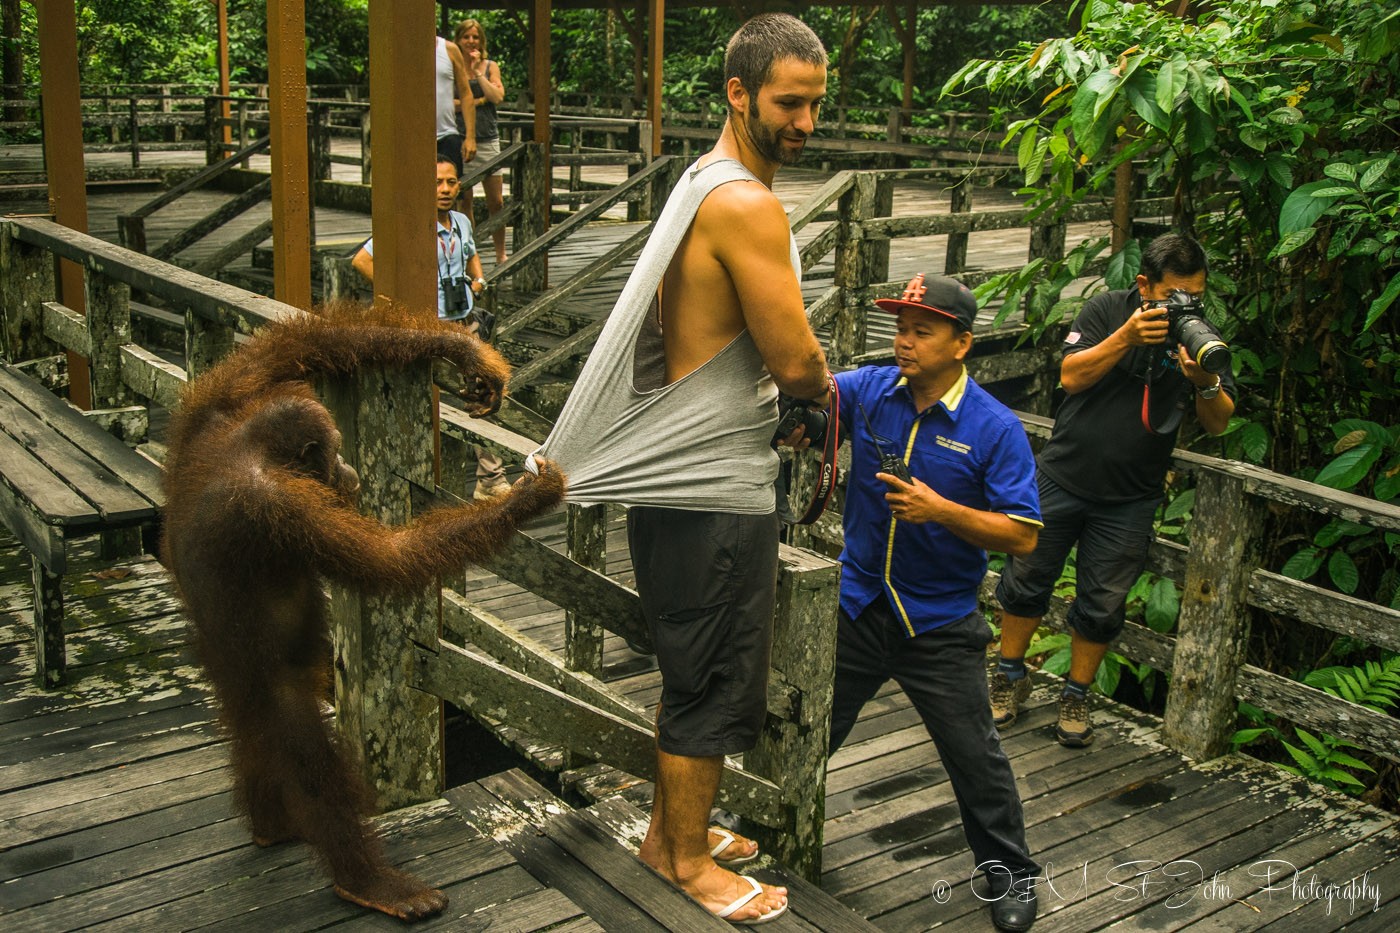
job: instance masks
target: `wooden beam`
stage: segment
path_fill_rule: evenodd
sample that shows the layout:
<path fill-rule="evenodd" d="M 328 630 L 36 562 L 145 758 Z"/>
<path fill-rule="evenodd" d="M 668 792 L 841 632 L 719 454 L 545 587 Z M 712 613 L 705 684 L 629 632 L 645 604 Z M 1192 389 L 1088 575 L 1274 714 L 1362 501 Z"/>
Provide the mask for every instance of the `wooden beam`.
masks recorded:
<path fill-rule="evenodd" d="M 312 232 L 306 103 L 307 99 L 305 60 L 305 5 L 303 0 L 267 0 L 267 36 L 269 60 L 269 109 L 272 167 L 272 205 L 276 234 L 273 241 L 274 295 L 279 301 L 307 310 L 312 304 L 310 259 Z"/>
<path fill-rule="evenodd" d="M 47 0 L 37 4 L 40 59 L 44 159 L 49 189 L 49 210 L 58 224 L 86 234 L 88 221 L 77 47 L 76 9 L 74 0 Z M 83 270 L 72 262 L 59 260 L 57 280 L 57 299 L 80 315 L 85 311 Z M 86 359 L 74 353 L 68 353 L 70 400 L 81 408 L 91 408 L 90 382 Z"/>
<path fill-rule="evenodd" d="M 648 0 L 647 27 L 648 31 L 647 112 L 652 125 L 651 152 L 656 155 L 662 154 L 662 91 L 663 75 L 665 0 Z"/>
<path fill-rule="evenodd" d="M 226 145 L 232 143 L 231 109 L 228 97 L 230 93 L 230 74 L 227 0 L 216 0 L 217 37 L 216 56 L 218 75 L 218 93 L 222 99 L 219 104 L 219 111 L 223 122 L 221 132 L 223 141 Z"/>
<path fill-rule="evenodd" d="M 432 0 L 371 0 L 369 7 L 371 120 L 374 130 L 371 141 L 374 182 L 372 222 L 375 244 L 375 302 L 395 301 L 436 314 L 436 278 L 432 232 L 435 221 L 434 64 L 435 20 Z"/>

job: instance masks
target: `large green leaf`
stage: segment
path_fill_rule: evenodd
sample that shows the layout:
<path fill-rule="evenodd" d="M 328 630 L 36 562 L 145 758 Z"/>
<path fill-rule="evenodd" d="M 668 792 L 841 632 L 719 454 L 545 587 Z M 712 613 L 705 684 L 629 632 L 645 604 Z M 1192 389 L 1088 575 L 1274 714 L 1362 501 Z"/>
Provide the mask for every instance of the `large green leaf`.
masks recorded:
<path fill-rule="evenodd" d="M 1333 186 L 1330 180 L 1319 180 L 1304 184 L 1293 190 L 1286 199 L 1280 211 L 1278 224 L 1279 234 L 1285 237 L 1293 233 L 1310 228 L 1323 215 L 1333 202 L 1329 199 L 1313 197 L 1314 192 Z"/>
<path fill-rule="evenodd" d="M 1085 156 L 1091 159 L 1099 152 L 1107 138 L 1106 128 L 1099 123 L 1119 87 L 1119 78 L 1106 68 L 1092 74 L 1076 91 L 1071 107 L 1071 123 L 1076 143 Z"/>
<path fill-rule="evenodd" d="M 1380 446 L 1369 443 L 1364 443 L 1348 450 L 1335 458 L 1324 467 L 1314 480 L 1317 484 L 1343 490 L 1348 490 L 1354 487 L 1364 478 L 1383 452 Z"/>
<path fill-rule="evenodd" d="M 1175 584 L 1169 579 L 1161 578 L 1154 585 L 1145 606 L 1145 620 L 1148 626 L 1159 633 L 1169 632 L 1176 623 L 1179 610 L 1179 597 Z"/>
<path fill-rule="evenodd" d="M 1346 552 L 1338 550 L 1332 553 L 1328 561 L 1328 571 L 1333 584 L 1344 593 L 1351 594 L 1355 592 L 1359 582 L 1359 571 L 1354 561 Z"/>
<path fill-rule="evenodd" d="M 1305 547 L 1288 559 L 1280 570 L 1280 575 L 1301 581 L 1306 580 L 1313 576 L 1321 566 L 1323 559 L 1323 552 L 1314 547 Z"/>
<path fill-rule="evenodd" d="M 1179 55 L 1164 63 L 1158 75 L 1155 87 L 1155 101 L 1160 110 L 1166 113 L 1172 113 L 1176 108 L 1176 100 L 1186 88 L 1186 59 Z"/>
<path fill-rule="evenodd" d="M 1268 452 L 1270 437 L 1269 433 L 1263 425 L 1252 421 L 1241 430 L 1241 444 L 1246 457 L 1252 463 L 1262 463 Z"/>
<path fill-rule="evenodd" d="M 1400 272 L 1397 272 L 1391 279 L 1381 294 L 1371 304 L 1362 330 L 1369 330 L 1400 294 Z"/>
<path fill-rule="evenodd" d="M 1112 289 L 1122 289 L 1131 287 L 1140 268 L 1141 262 L 1141 245 L 1135 240 L 1129 240 L 1120 251 L 1109 257 L 1105 273 L 1105 283 Z"/>

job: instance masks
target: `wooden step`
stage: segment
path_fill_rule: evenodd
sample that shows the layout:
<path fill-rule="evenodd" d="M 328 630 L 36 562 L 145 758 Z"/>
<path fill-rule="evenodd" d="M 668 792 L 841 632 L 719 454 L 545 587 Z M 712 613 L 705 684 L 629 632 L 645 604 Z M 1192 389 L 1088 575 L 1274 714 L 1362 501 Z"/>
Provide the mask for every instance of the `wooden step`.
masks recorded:
<path fill-rule="evenodd" d="M 517 769 L 448 791 L 446 795 L 472 827 L 494 838 L 542 883 L 563 893 L 609 931 L 708 931 L 732 929 L 731 925 L 708 912 L 638 860 L 634 851 L 647 826 L 646 814 L 619 798 L 611 798 L 576 811 Z M 872 925 L 809 882 L 795 876 L 770 859 L 761 859 L 753 876 L 767 883 L 787 886 L 791 895 L 788 913 L 763 926 L 774 933 L 803 930 L 877 931 Z"/>

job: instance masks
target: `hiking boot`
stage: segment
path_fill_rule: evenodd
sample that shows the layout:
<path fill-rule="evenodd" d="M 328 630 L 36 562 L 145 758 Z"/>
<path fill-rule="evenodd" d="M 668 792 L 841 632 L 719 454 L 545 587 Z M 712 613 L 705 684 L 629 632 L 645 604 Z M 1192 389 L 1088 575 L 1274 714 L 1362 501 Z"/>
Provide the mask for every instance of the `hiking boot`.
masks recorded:
<path fill-rule="evenodd" d="M 1093 728 L 1090 722 L 1088 698 L 1063 693 L 1059 702 L 1059 712 L 1056 736 L 1060 744 L 1067 747 L 1080 748 L 1088 746 L 1093 741 Z"/>
<path fill-rule="evenodd" d="M 1029 674 L 1013 681 L 1002 671 L 996 670 L 992 674 L 989 684 L 990 701 L 994 725 L 999 729 L 1008 726 L 1014 722 L 1018 714 L 1020 704 L 1028 698 L 1031 690 L 1031 683 Z"/>

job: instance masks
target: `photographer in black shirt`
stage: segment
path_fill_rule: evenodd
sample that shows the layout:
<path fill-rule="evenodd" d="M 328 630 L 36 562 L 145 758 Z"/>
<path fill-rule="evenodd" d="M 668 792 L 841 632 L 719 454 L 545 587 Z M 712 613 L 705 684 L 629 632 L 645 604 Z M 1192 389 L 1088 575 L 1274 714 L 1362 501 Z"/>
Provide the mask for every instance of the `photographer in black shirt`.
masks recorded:
<path fill-rule="evenodd" d="M 1063 746 L 1086 747 L 1093 739 L 1086 694 L 1110 645 L 1123 627 L 1126 595 L 1142 571 L 1153 534 L 1153 521 L 1182 415 L 1191 409 L 1206 432 L 1219 435 L 1226 429 L 1235 405 L 1228 350 L 1206 323 L 1193 315 L 1206 288 L 1206 257 L 1198 242 L 1180 235 L 1164 233 L 1145 248 L 1135 288 L 1099 294 L 1086 303 L 1065 340 L 1060 382 L 1068 396 L 1058 414 L 1052 436 L 1039 458 L 1039 489 L 1044 526 L 1035 551 L 1023 557 L 1009 557 L 996 594 L 1002 609 L 1001 656 L 990 683 L 993 717 L 999 728 L 1012 723 L 1031 688 L 1023 657 L 1043 616 L 1070 549 L 1078 543 L 1075 598 L 1066 617 L 1071 633 L 1071 665 L 1060 700 L 1057 738 Z M 1188 347 L 1217 370 L 1203 368 Z"/>

